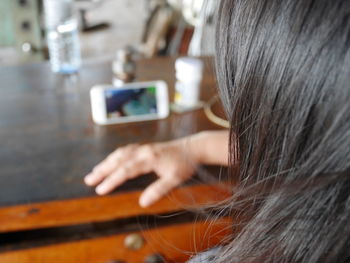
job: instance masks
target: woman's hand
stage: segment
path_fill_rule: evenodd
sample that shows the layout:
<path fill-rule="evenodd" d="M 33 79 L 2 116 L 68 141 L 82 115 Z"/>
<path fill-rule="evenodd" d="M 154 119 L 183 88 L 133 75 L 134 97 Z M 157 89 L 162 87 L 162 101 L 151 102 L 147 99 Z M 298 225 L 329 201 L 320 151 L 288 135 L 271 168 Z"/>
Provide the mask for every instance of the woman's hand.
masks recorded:
<path fill-rule="evenodd" d="M 146 207 L 150 205 L 158 200 L 172 189 L 191 177 L 199 163 L 198 159 L 189 146 L 189 141 L 191 137 L 181 139 L 164 143 L 159 143 L 140 145 L 134 144 L 119 148 L 108 156 L 108 157 L 94 168 L 91 173 L 85 177 L 85 183 L 90 186 L 97 186 L 96 191 L 100 196 L 108 193 L 128 180 L 150 172 L 155 172 L 159 178 L 153 183 L 145 189 L 141 196 L 139 201 L 141 206 Z"/>
<path fill-rule="evenodd" d="M 96 166 L 90 174 L 85 177 L 85 184 L 92 186 L 96 186 L 96 192 L 101 195 L 108 193 L 128 180 L 149 172 L 155 172 L 159 178 L 147 188 L 142 194 L 139 202 L 141 206 L 145 207 L 150 205 L 166 194 L 173 188 L 179 185 L 192 176 L 198 164 L 221 165 L 228 165 L 228 151 L 229 133 L 227 129 L 221 131 L 211 131 L 201 132 L 197 134 L 180 139 L 164 143 L 158 143 L 142 145 L 138 145 L 134 144 L 119 148 L 108 156 L 106 159 Z"/>

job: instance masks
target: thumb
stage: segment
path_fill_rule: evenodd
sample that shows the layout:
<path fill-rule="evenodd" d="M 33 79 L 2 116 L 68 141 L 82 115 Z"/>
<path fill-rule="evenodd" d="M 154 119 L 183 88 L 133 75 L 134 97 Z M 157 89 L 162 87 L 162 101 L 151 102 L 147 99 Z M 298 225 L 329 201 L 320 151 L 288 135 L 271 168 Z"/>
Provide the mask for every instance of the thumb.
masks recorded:
<path fill-rule="evenodd" d="M 167 178 L 160 178 L 145 189 L 140 198 L 139 203 L 141 207 L 147 207 L 157 201 L 171 190 L 179 184 L 176 180 Z"/>

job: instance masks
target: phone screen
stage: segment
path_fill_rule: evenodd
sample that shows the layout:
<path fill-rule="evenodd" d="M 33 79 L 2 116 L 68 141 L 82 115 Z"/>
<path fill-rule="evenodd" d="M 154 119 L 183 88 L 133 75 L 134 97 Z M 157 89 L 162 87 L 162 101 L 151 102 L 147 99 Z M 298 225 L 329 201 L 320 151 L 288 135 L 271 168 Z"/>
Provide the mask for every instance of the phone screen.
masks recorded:
<path fill-rule="evenodd" d="M 149 87 L 126 89 L 119 88 L 105 90 L 104 92 L 106 103 L 107 118 L 125 117 L 139 115 L 151 115 L 149 114 L 157 115 L 157 108 L 156 89 L 153 85 Z"/>

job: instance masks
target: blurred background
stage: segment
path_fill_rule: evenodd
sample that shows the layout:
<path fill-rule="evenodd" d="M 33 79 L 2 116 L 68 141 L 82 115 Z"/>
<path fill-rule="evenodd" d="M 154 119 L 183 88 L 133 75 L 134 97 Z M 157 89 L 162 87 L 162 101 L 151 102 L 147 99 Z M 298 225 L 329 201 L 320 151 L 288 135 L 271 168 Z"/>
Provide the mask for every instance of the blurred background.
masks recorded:
<path fill-rule="evenodd" d="M 190 55 L 194 56 L 205 55 L 212 55 L 214 51 L 213 35 L 214 29 L 213 17 L 216 5 L 218 1 L 214 0 L 74 0 L 74 4 L 79 23 L 79 34 L 82 60 L 89 58 L 113 57 L 118 49 L 131 45 L 141 56 L 148 57 L 167 55 Z M 15 65 L 41 62 L 49 59 L 46 37 L 43 9 L 43 0 L 0 0 L 0 65 Z"/>

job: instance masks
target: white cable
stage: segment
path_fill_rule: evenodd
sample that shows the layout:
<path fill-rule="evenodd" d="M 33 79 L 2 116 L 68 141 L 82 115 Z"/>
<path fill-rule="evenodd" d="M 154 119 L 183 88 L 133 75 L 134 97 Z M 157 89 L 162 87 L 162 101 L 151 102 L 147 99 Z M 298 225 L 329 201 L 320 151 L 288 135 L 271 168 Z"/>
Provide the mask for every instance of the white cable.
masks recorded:
<path fill-rule="evenodd" d="M 219 97 L 217 96 L 212 97 L 209 101 L 205 103 L 204 107 L 204 111 L 208 119 L 212 122 L 222 127 L 226 128 L 230 128 L 230 124 L 229 121 L 226 120 L 215 115 L 213 111 L 212 112 L 212 107 L 219 99 Z"/>

